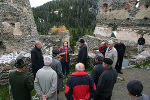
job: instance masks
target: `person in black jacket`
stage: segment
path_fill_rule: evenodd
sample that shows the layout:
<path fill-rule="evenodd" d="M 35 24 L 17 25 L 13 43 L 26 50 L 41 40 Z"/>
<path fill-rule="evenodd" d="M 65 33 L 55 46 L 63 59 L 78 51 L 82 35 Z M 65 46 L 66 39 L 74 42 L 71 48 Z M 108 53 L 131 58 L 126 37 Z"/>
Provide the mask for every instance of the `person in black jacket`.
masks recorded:
<path fill-rule="evenodd" d="M 122 67 L 123 58 L 125 53 L 126 47 L 123 43 L 122 44 L 120 40 L 118 40 L 117 45 L 116 43 L 114 47 L 116 48 L 118 55 L 118 59 L 115 67 L 118 73 L 123 74 L 121 71 Z"/>
<path fill-rule="evenodd" d="M 96 91 L 96 95 L 95 100 L 111 100 L 112 93 L 115 82 L 116 84 L 117 77 L 118 75 L 116 70 L 112 68 L 113 61 L 109 58 L 105 58 L 103 61 L 103 66 L 105 71 L 103 72 L 99 78 Z"/>
<path fill-rule="evenodd" d="M 41 50 L 42 46 L 42 43 L 39 41 L 37 41 L 34 48 L 32 49 L 31 54 L 32 67 L 32 71 L 35 79 L 36 73 L 36 72 L 44 66 L 43 55 Z"/>
<path fill-rule="evenodd" d="M 138 52 L 141 52 L 144 44 L 145 44 L 145 39 L 143 38 L 143 34 L 141 34 L 139 39 L 138 40 Z"/>
<path fill-rule="evenodd" d="M 100 55 L 96 55 L 95 58 L 96 65 L 94 67 L 92 71 L 91 76 L 93 79 L 96 86 L 97 86 L 98 80 L 100 76 L 104 71 L 104 69 L 102 65 L 103 56 L 102 58 Z"/>
<path fill-rule="evenodd" d="M 80 44 L 78 55 L 78 62 L 80 62 L 84 64 L 86 67 L 87 63 L 87 58 L 88 54 L 87 49 L 87 45 L 85 43 L 84 39 L 81 39 L 79 40 Z"/>

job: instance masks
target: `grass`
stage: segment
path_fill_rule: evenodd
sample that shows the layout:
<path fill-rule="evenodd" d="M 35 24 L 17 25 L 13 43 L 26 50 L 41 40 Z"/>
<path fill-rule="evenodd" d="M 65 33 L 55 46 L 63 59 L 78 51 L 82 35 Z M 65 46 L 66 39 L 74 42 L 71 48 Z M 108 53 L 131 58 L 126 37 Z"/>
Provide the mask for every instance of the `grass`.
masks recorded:
<path fill-rule="evenodd" d="M 137 64 L 133 67 L 135 68 L 144 69 L 150 70 L 150 62 L 146 62 L 142 64 Z"/>

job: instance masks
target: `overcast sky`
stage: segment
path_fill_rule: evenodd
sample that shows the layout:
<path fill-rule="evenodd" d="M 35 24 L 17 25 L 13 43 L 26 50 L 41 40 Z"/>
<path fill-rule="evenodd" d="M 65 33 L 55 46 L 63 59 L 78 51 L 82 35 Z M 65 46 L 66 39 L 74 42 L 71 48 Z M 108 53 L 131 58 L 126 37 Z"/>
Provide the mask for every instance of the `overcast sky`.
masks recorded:
<path fill-rule="evenodd" d="M 53 0 L 29 0 L 31 5 L 31 7 L 36 7 L 42 5 L 47 2 L 48 2 Z"/>

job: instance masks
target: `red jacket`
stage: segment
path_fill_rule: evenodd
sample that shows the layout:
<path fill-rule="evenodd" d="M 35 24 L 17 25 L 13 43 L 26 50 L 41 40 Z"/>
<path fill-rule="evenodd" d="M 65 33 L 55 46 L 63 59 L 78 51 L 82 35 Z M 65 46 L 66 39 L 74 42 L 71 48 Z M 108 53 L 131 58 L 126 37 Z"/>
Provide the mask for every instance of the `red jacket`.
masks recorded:
<path fill-rule="evenodd" d="M 92 79 L 88 74 L 89 73 L 83 72 L 76 72 L 74 73 L 69 77 L 65 86 L 65 93 L 67 100 L 81 100 L 79 99 L 86 100 L 90 100 L 88 99 L 93 98 L 95 93 L 96 87 L 93 80 Z"/>
<path fill-rule="evenodd" d="M 99 50 L 103 55 L 104 59 L 105 57 L 105 53 L 108 47 L 106 46 L 102 46 L 104 47 L 99 46 Z"/>

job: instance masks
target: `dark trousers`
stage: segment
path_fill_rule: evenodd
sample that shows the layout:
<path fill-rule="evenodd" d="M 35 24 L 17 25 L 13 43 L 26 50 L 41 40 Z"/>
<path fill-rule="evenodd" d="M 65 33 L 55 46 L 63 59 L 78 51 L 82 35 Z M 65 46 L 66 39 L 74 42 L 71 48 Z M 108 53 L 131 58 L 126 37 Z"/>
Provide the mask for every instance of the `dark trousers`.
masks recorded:
<path fill-rule="evenodd" d="M 120 72 L 122 68 L 123 56 L 119 56 L 116 64 L 115 69 L 118 71 L 116 72 Z"/>
<path fill-rule="evenodd" d="M 62 67 L 62 71 L 64 75 L 70 75 L 69 74 L 69 66 L 70 62 L 67 62 L 61 61 Z M 65 73 L 66 71 L 66 74 Z"/>
<path fill-rule="evenodd" d="M 96 97 L 94 100 L 111 100 L 111 96 L 107 97 L 101 96 Z"/>

